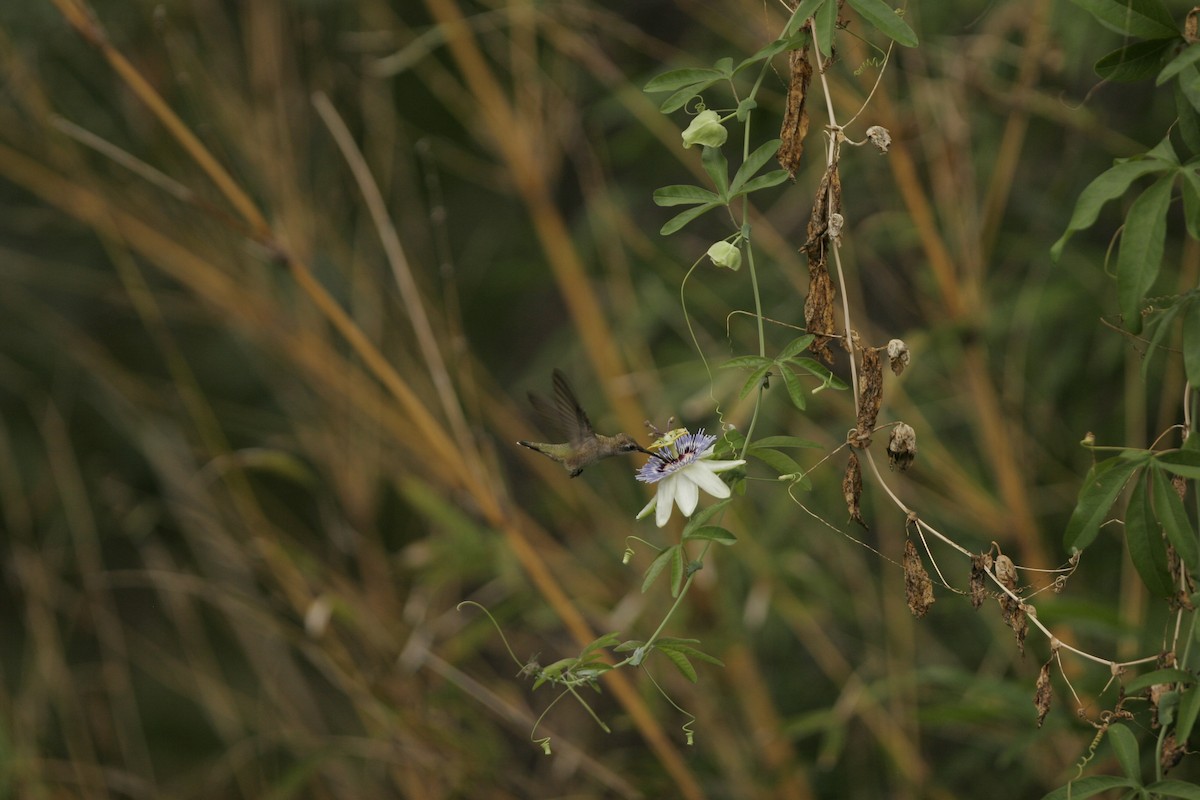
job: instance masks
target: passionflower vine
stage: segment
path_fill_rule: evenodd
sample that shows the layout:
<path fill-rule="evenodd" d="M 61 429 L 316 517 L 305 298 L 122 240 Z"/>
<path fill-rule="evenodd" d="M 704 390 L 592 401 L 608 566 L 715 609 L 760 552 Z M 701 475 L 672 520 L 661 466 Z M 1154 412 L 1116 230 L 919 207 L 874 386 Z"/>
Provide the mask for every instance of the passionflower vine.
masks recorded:
<path fill-rule="evenodd" d="M 668 443 L 655 453 L 637 473 L 636 478 L 644 483 L 659 484 L 655 495 L 636 517 L 640 520 L 655 510 L 655 520 L 658 527 L 665 526 L 676 503 L 685 517 L 690 517 L 697 507 L 700 489 L 721 500 L 731 496 L 730 488 L 716 474 L 746 464 L 745 460 L 717 460 L 712 458 L 717 437 L 708 435 L 701 429 L 694 433 L 684 433 Z"/>

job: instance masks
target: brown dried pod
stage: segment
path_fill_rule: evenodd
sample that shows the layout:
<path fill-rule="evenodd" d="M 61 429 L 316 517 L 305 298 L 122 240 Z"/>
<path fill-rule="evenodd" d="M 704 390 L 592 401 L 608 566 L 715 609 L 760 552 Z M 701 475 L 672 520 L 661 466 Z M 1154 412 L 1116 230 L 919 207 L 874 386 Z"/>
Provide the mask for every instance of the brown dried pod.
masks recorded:
<path fill-rule="evenodd" d="M 912 540 L 906 539 L 903 560 L 906 600 L 911 613 L 918 618 L 923 617 L 935 600 L 932 588 L 932 582 L 924 567 L 919 554 Z"/>
<path fill-rule="evenodd" d="M 799 50 L 794 50 L 789 53 L 790 78 L 785 110 L 780 135 L 781 144 L 777 153 L 777 159 L 781 167 L 789 173 L 789 177 L 794 180 L 798 169 L 809 124 L 806 102 L 812 75 L 812 67 L 808 57 L 808 45 Z"/>
<path fill-rule="evenodd" d="M 1008 556 L 1001 554 L 994 559 L 994 573 L 997 579 L 1008 588 L 1015 592 L 1017 588 L 1017 575 L 1014 562 Z"/>
<path fill-rule="evenodd" d="M 879 149 L 881 154 L 887 153 L 892 140 L 889 132 L 886 128 L 876 125 L 868 128 L 865 133 L 872 145 Z"/>
<path fill-rule="evenodd" d="M 1182 475 L 1174 475 L 1171 480 L 1173 488 L 1179 496 L 1181 500 L 1186 500 L 1187 487 L 1186 480 Z"/>
<path fill-rule="evenodd" d="M 834 308 L 835 290 L 822 252 L 819 262 L 809 258 L 809 289 L 804 308 L 806 330 L 815 336 L 814 340 L 809 349 L 814 356 L 828 365 L 832 365 L 833 361 L 832 353 L 829 348 L 830 334 L 834 334 Z"/>
<path fill-rule="evenodd" d="M 1053 656 L 1041 666 L 1036 684 L 1036 691 L 1034 701 L 1037 712 L 1037 726 L 1041 728 L 1050 708 L 1052 697 L 1052 685 L 1050 681 L 1050 669 Z"/>
<path fill-rule="evenodd" d="M 878 348 L 867 347 L 860 350 L 860 391 L 858 413 L 856 428 L 850 438 L 850 444 L 859 448 L 866 448 L 871 444 L 872 434 L 882 402 L 882 364 Z"/>
<path fill-rule="evenodd" d="M 991 559 L 989 554 L 981 553 L 972 557 L 972 563 L 970 577 L 969 590 L 972 606 L 976 609 L 980 608 L 986 596 L 986 575 Z"/>
<path fill-rule="evenodd" d="M 903 340 L 897 339 L 891 339 L 885 348 L 889 358 L 889 364 L 892 372 L 896 375 L 900 375 L 909 364 L 911 359 L 910 353 L 907 345 Z"/>
<path fill-rule="evenodd" d="M 1174 731 L 1167 733 L 1164 737 L 1160 764 L 1164 775 L 1174 768 L 1178 764 L 1185 754 L 1186 748 L 1178 744 Z"/>
<path fill-rule="evenodd" d="M 890 435 L 887 451 L 891 469 L 899 468 L 902 472 L 907 470 L 914 460 L 917 454 L 917 446 L 915 430 L 910 426 L 902 422 L 894 426 Z"/>
<path fill-rule="evenodd" d="M 1200 6 L 1197 6 L 1188 12 L 1185 19 L 1184 34 L 1184 38 L 1190 43 L 1195 43 L 1200 40 Z"/>
<path fill-rule="evenodd" d="M 869 528 L 862 516 L 860 506 L 860 499 L 863 487 L 861 468 L 857 454 L 851 451 L 849 459 L 842 483 L 842 489 L 850 517 L 861 525 L 865 529 Z"/>

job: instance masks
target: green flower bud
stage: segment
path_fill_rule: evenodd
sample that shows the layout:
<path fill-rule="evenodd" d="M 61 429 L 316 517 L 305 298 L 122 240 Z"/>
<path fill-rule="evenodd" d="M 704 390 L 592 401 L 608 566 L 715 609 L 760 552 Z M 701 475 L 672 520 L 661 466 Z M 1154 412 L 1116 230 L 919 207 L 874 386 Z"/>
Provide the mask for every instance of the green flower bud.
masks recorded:
<path fill-rule="evenodd" d="M 742 255 L 738 247 L 726 241 L 718 241 L 710 246 L 706 254 L 715 266 L 728 268 L 735 271 L 741 267 Z"/>
<path fill-rule="evenodd" d="M 687 128 L 682 134 L 684 148 L 687 149 L 696 144 L 704 146 L 719 147 L 726 141 L 728 134 L 721 124 L 719 115 L 715 111 L 705 110 L 698 113 Z"/>

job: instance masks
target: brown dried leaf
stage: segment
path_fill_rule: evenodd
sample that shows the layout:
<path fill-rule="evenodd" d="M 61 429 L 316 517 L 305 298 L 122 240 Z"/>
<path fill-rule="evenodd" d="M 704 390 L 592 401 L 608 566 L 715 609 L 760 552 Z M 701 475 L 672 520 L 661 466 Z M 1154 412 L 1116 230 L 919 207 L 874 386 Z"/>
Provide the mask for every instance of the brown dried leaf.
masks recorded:
<path fill-rule="evenodd" d="M 972 606 L 977 609 L 982 605 L 986 596 L 986 576 L 990 556 L 985 552 L 972 557 L 972 562 L 969 588 Z"/>
<path fill-rule="evenodd" d="M 803 151 L 804 142 L 809 126 L 809 119 L 806 107 L 807 94 L 812 75 L 812 67 L 808 57 L 808 45 L 799 50 L 789 52 L 790 81 L 786 101 L 786 106 L 780 133 L 781 142 L 777 155 L 777 159 L 781 167 L 788 171 L 790 179 L 794 180 Z"/>
<path fill-rule="evenodd" d="M 879 349 L 868 347 L 861 349 L 860 372 L 860 388 L 859 407 L 856 428 L 850 438 L 850 444 L 859 448 L 866 448 L 871 444 L 872 434 L 882 402 L 883 372 Z"/>
<path fill-rule="evenodd" d="M 1190 43 L 1194 43 L 1200 40 L 1200 9 L 1200 5 L 1189 11 L 1185 19 L 1184 34 L 1185 39 Z"/>
<path fill-rule="evenodd" d="M 1036 691 L 1034 701 L 1038 713 L 1037 720 L 1037 726 L 1041 728 L 1050 708 L 1052 697 L 1052 685 L 1050 681 L 1050 669 L 1053 657 L 1041 666 L 1036 685 Z"/>
<path fill-rule="evenodd" d="M 865 530 L 868 526 L 862 516 L 860 506 L 860 499 L 863 487 L 861 468 L 857 454 L 851 451 L 842 485 L 842 489 L 850 517 L 861 525 Z"/>
<path fill-rule="evenodd" d="M 1160 764 L 1164 775 L 1177 765 L 1185 754 L 1186 748 L 1178 744 L 1174 731 L 1170 731 L 1164 737 Z"/>
<path fill-rule="evenodd" d="M 1017 640 L 1019 652 L 1024 656 L 1024 643 L 1028 630 L 1028 620 L 1022 603 L 1003 593 L 999 599 L 1005 623 L 1013 630 Z"/>
<path fill-rule="evenodd" d="M 1186 479 L 1179 475 L 1176 475 L 1171 478 L 1172 485 L 1181 500 L 1186 501 L 1187 486 Z"/>
<path fill-rule="evenodd" d="M 911 539 L 906 539 L 903 559 L 903 564 L 905 575 L 905 584 L 906 600 L 909 608 L 913 615 L 919 618 L 924 616 L 935 601 L 930 577 L 924 567 L 919 554 Z"/>
<path fill-rule="evenodd" d="M 1017 588 L 1017 578 L 1015 565 L 1011 559 L 1005 555 L 1000 555 L 995 558 L 994 567 L 994 573 L 998 580 L 1006 587 L 1015 592 Z"/>
<path fill-rule="evenodd" d="M 839 158 L 835 155 L 834 159 L 826 168 L 814 198 L 814 204 L 806 231 L 807 240 L 802 248 L 811 260 L 824 260 L 825 236 L 828 229 L 830 216 L 841 213 L 841 186 L 839 166 Z"/>
<path fill-rule="evenodd" d="M 806 330 L 815 336 L 814 340 L 809 349 L 813 355 L 828 365 L 832 365 L 833 359 L 828 344 L 830 337 L 834 332 L 834 306 L 835 290 L 822 253 L 819 262 L 809 258 L 809 289 L 804 308 Z"/>

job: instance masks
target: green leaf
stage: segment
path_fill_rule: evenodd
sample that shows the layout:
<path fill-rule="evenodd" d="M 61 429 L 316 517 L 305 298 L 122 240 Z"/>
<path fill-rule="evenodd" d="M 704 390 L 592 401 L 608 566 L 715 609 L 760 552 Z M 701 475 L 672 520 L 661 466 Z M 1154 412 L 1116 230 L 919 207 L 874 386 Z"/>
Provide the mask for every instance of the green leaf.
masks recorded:
<path fill-rule="evenodd" d="M 1108 739 L 1120 765 L 1128 778 L 1136 784 L 1140 784 L 1142 779 L 1141 767 L 1136 738 L 1132 732 L 1123 724 L 1115 724 L 1109 727 Z"/>
<path fill-rule="evenodd" d="M 839 390 L 844 390 L 848 388 L 847 383 L 835 375 L 825 366 L 810 358 L 789 358 L 787 362 L 806 371 L 820 379 L 824 385 Z"/>
<path fill-rule="evenodd" d="M 1194 65 L 1185 68 L 1180 75 L 1177 86 L 1190 106 L 1200 113 L 1200 68 Z"/>
<path fill-rule="evenodd" d="M 754 54 L 746 58 L 735 68 L 734 73 L 739 72 L 746 67 L 773 57 L 782 51 L 802 48 L 807 39 L 807 34 L 802 30 L 790 35 L 786 35 L 767 44 Z"/>
<path fill-rule="evenodd" d="M 1160 86 L 1183 71 L 1188 67 L 1200 63 L 1200 43 L 1193 43 L 1184 49 L 1163 67 L 1156 80 L 1156 85 Z"/>
<path fill-rule="evenodd" d="M 683 675 L 686 678 L 693 683 L 696 683 L 698 679 L 695 669 L 688 660 L 686 656 L 674 649 L 659 646 L 655 648 L 669 659 Z"/>
<path fill-rule="evenodd" d="M 691 208 L 677 215 L 664 224 L 660 230 L 660 235 L 667 236 L 672 234 L 683 228 L 694 219 L 713 209 L 721 206 L 721 203 L 705 203 L 705 204 Z"/>
<path fill-rule="evenodd" d="M 819 11 L 827 0 L 803 0 L 796 8 L 793 12 L 785 28 L 785 36 L 792 36 L 812 17 Z M 829 2 L 834 2 L 837 0 L 829 0 Z"/>
<path fill-rule="evenodd" d="M 916 47 L 919 40 L 913 31 L 895 10 L 881 0 L 848 0 L 849 4 L 868 22 L 889 38 L 906 47 Z"/>
<path fill-rule="evenodd" d="M 655 190 L 653 197 L 655 204 L 661 207 L 665 207 L 689 204 L 714 203 L 719 203 L 720 199 L 715 193 L 701 187 L 693 185 L 669 185 Z"/>
<path fill-rule="evenodd" d="M 1188 308 L 1183 325 L 1183 359 L 1186 377 L 1193 387 L 1200 387 L 1200 300 L 1193 300 Z"/>
<path fill-rule="evenodd" d="M 722 80 L 726 74 L 716 69 L 708 68 L 682 68 L 668 71 L 653 78 L 643 86 L 643 92 L 654 93 L 666 91 L 673 91 L 702 84 L 706 87 L 717 81 Z"/>
<path fill-rule="evenodd" d="M 781 436 L 770 436 L 755 440 L 753 447 L 785 448 L 823 449 L 824 446 L 815 442 L 797 437 L 779 435 Z"/>
<path fill-rule="evenodd" d="M 1141 370 L 1143 380 L 1148 380 L 1151 365 L 1155 362 L 1155 356 L 1164 345 L 1164 341 L 1171 331 L 1175 320 L 1181 312 L 1185 311 L 1189 301 L 1185 298 L 1176 300 L 1164 308 L 1157 314 L 1150 318 L 1147 325 L 1147 334 L 1152 326 L 1153 329 L 1147 348 L 1147 356 L 1143 358 Z"/>
<path fill-rule="evenodd" d="M 1091 227 L 1096 221 L 1101 210 L 1106 203 L 1124 194 L 1135 180 L 1145 175 L 1170 169 L 1171 165 L 1150 157 L 1119 162 L 1095 178 L 1079 195 L 1071 219 L 1065 232 L 1051 248 L 1051 256 L 1056 261 L 1060 258 L 1062 250 L 1069 238 L 1076 232 Z"/>
<path fill-rule="evenodd" d="M 1192 154 L 1200 154 L 1200 111 L 1189 102 L 1182 86 L 1183 77 L 1173 85 L 1173 92 L 1178 118 L 1178 129 L 1181 139 Z M 1188 71 L 1193 75 L 1199 74 L 1195 67 L 1189 67 Z M 1200 47 L 1195 48 L 1200 52 Z"/>
<path fill-rule="evenodd" d="M 1154 782 L 1144 788 L 1155 796 L 1178 798 L 1185 800 L 1200 800 L 1200 787 L 1193 783 L 1171 779 Z M 1183 741 L 1183 737 L 1179 737 L 1179 741 Z"/>
<path fill-rule="evenodd" d="M 781 371 L 785 386 L 792 404 L 798 409 L 802 411 L 806 409 L 806 401 L 805 388 L 793 370 L 785 367 Z"/>
<path fill-rule="evenodd" d="M 1171 597 L 1174 593 L 1174 588 L 1168 568 L 1165 544 L 1147 501 L 1146 483 L 1140 476 L 1133 487 L 1127 507 L 1124 527 L 1130 559 L 1151 594 L 1157 597 Z"/>
<path fill-rule="evenodd" d="M 757 369 L 765 365 L 769 366 L 774 363 L 772 360 L 763 356 L 753 355 L 733 357 L 717 366 L 718 369 L 749 368 Z"/>
<path fill-rule="evenodd" d="M 1097 775 L 1078 779 L 1045 795 L 1041 800 L 1084 800 L 1115 788 L 1136 788 L 1138 784 L 1127 779 L 1114 776 Z"/>
<path fill-rule="evenodd" d="M 683 534 L 684 541 L 699 540 L 712 541 L 712 542 L 728 546 L 733 544 L 737 541 L 736 536 L 724 528 L 719 526 L 704 526 Z"/>
<path fill-rule="evenodd" d="M 1200 240 L 1200 175 L 1193 169 L 1184 168 L 1180 172 L 1183 178 L 1182 185 L 1182 191 L 1185 223 L 1188 233 L 1192 238 Z"/>
<path fill-rule="evenodd" d="M 1185 565 L 1194 572 L 1200 567 L 1200 546 L 1197 542 L 1197 536 L 1191 525 L 1182 501 L 1172 485 L 1166 473 L 1160 468 L 1152 471 L 1152 493 L 1155 515 L 1163 527 L 1168 539 Z"/>
<path fill-rule="evenodd" d="M 762 385 L 768 373 L 774 365 L 774 362 L 769 361 L 767 363 L 754 370 L 744 384 L 739 393 L 739 398 L 743 399 L 752 391 Z"/>
<path fill-rule="evenodd" d="M 679 556 L 680 545 L 673 545 L 663 550 L 654 560 L 646 570 L 641 592 L 645 593 L 663 570 L 675 557 Z"/>
<path fill-rule="evenodd" d="M 731 196 L 736 195 L 743 185 L 759 171 L 778 151 L 780 144 L 779 138 L 767 142 L 754 150 L 739 167 L 730 186 L 729 192 Z"/>
<path fill-rule="evenodd" d="M 777 360 L 785 360 L 797 356 L 809 347 L 816 337 L 810 333 L 790 341 L 781 351 Z"/>
<path fill-rule="evenodd" d="M 706 525 L 708 521 L 729 504 L 730 500 L 726 499 L 698 511 L 692 516 L 686 525 L 683 532 L 683 538 L 687 538 L 691 532 Z"/>
<path fill-rule="evenodd" d="M 728 169 L 728 163 L 720 147 L 704 146 L 702 157 L 702 165 L 712 181 L 723 201 L 727 203 L 729 186 Z"/>
<path fill-rule="evenodd" d="M 1117 456 L 1095 464 L 1089 472 L 1081 489 L 1078 501 L 1070 519 L 1064 537 L 1064 546 L 1069 550 L 1082 550 L 1092 543 L 1098 534 L 1100 526 L 1120 491 L 1139 464 Z"/>
<path fill-rule="evenodd" d="M 664 114 L 669 114 L 685 106 L 689 101 L 698 96 L 716 81 L 708 81 L 686 86 L 678 90 L 665 99 L 659 106 L 659 111 Z"/>
<path fill-rule="evenodd" d="M 1138 676 L 1125 684 L 1124 689 L 1127 696 L 1135 695 L 1152 686 L 1160 684 L 1174 684 L 1179 683 L 1192 684 L 1196 683 L 1196 675 L 1181 669 L 1167 668 L 1152 671 Z"/>
<path fill-rule="evenodd" d="M 803 473 L 803 468 L 793 459 L 780 451 L 769 448 L 754 446 L 748 451 L 748 455 L 765 463 L 779 474 L 794 474 Z"/>
<path fill-rule="evenodd" d="M 1145 296 L 1151 289 L 1161 268 L 1166 232 L 1166 218 L 1175 177 L 1172 173 L 1159 179 L 1133 202 L 1126 218 L 1117 259 L 1117 276 L 1118 298 L 1126 329 L 1135 334 L 1140 332 L 1142 327 L 1141 309 Z"/>
<path fill-rule="evenodd" d="M 710 655 L 690 646 L 690 644 L 699 643 L 697 639 L 684 639 L 669 637 L 662 637 L 656 641 L 656 646 L 663 649 L 675 650 L 695 659 L 719 666 L 724 666 L 722 661 Z"/>
<path fill-rule="evenodd" d="M 581 652 L 579 658 L 582 662 L 587 656 L 596 651 L 617 645 L 619 637 L 619 632 L 610 632 L 594 640 L 585 647 Z"/>
<path fill-rule="evenodd" d="M 1197 717 L 1200 712 L 1200 685 L 1193 684 L 1181 696 L 1176 722 L 1176 738 L 1178 742 L 1186 743 L 1194 727 Z M 1195 787 L 1199 793 L 1200 787 Z"/>
<path fill-rule="evenodd" d="M 1169 39 L 1153 39 L 1146 41 L 1139 41 L 1122 47 L 1102 57 L 1095 63 L 1094 68 L 1097 74 L 1106 79 L 1118 82 L 1135 82 L 1147 79 L 1158 73 L 1163 57 L 1175 43 Z"/>
<path fill-rule="evenodd" d="M 1189 449 L 1184 449 L 1164 452 L 1156 456 L 1156 463 L 1166 470 L 1189 479 L 1200 480 L 1200 453 Z"/>
<path fill-rule="evenodd" d="M 814 13 L 814 21 L 816 29 L 816 44 L 822 58 L 828 58 L 832 51 L 833 42 L 836 30 L 836 23 L 838 15 L 837 3 L 831 0 Z"/>
<path fill-rule="evenodd" d="M 1089 12 L 1100 21 L 1117 32 L 1150 39 L 1172 38 L 1180 36 L 1180 32 L 1170 15 L 1159 0 L 1071 0 L 1077 5 Z"/>
<path fill-rule="evenodd" d="M 757 191 L 779 185 L 788 180 L 789 176 L 788 171 L 781 169 L 777 169 L 754 178 L 749 181 L 737 192 L 730 196 L 738 196 L 750 194 Z"/>
<path fill-rule="evenodd" d="M 679 546 L 672 547 L 673 554 L 671 561 L 671 593 L 672 597 L 678 597 L 682 588 L 683 577 L 684 573 L 683 548 Z"/>

